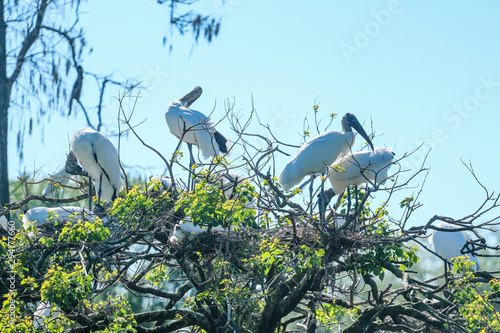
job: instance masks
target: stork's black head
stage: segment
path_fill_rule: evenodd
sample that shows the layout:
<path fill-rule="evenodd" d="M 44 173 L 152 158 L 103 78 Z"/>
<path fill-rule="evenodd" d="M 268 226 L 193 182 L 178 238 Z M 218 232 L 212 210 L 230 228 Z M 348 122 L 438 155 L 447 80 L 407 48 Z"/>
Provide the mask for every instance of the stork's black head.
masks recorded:
<path fill-rule="evenodd" d="M 369 144 L 373 152 L 374 148 L 373 145 L 369 137 L 366 133 L 357 119 L 354 114 L 350 113 L 346 113 L 343 117 L 341 122 L 342 126 L 344 132 L 348 132 L 352 130 L 351 127 L 355 129 Z"/>
<path fill-rule="evenodd" d="M 191 107 L 189 106 L 194 103 L 201 95 L 203 91 L 201 87 L 200 86 L 196 86 L 193 90 L 184 96 L 180 99 L 183 104 L 184 102 L 185 107 L 187 108 Z"/>

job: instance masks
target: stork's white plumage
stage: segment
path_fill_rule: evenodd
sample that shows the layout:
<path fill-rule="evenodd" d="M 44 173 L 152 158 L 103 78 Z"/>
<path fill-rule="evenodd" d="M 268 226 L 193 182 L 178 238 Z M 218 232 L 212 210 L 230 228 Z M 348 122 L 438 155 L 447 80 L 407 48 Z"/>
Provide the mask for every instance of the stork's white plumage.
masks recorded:
<path fill-rule="evenodd" d="M 434 230 L 428 242 L 433 245 L 436 253 L 451 263 L 451 259 L 456 257 L 465 256 L 461 251 L 467 241 L 471 241 L 475 238 L 473 233 L 467 230 L 457 231 L 452 231 L 462 227 L 444 222 L 439 222 L 436 227 L 450 230 L 449 232 L 445 231 L 440 231 Z M 466 253 L 471 261 L 476 263 L 473 268 L 480 271 L 478 260 L 476 256 L 470 253 Z"/>
<path fill-rule="evenodd" d="M 189 241 L 200 234 L 207 232 L 208 227 L 195 226 L 192 222 L 182 221 L 176 225 L 175 224 L 174 230 L 172 234 L 168 240 L 172 243 L 177 243 L 183 241 L 186 237 Z M 225 229 L 221 226 L 216 226 L 211 228 L 211 230 L 218 231 L 224 231 Z"/>
<path fill-rule="evenodd" d="M 155 176 L 156 177 L 151 177 L 150 181 L 159 181 L 163 191 L 167 191 L 170 189 L 172 185 L 172 181 L 169 177 Z M 154 184 L 153 184 L 148 187 L 148 191 L 149 191 L 153 190 L 154 186 Z"/>
<path fill-rule="evenodd" d="M 229 171 L 228 172 L 219 174 L 218 176 L 221 183 L 222 188 L 224 192 L 224 196 L 229 199 L 236 199 L 236 196 L 232 198 L 234 189 L 245 181 L 245 177 L 242 176 L 235 172 Z M 247 208 L 257 210 L 256 204 L 256 200 L 255 198 L 246 203 L 245 206 Z"/>
<path fill-rule="evenodd" d="M 333 131 L 328 131 L 319 135 L 302 145 L 293 158 L 287 164 L 279 177 L 279 181 L 284 190 L 288 190 L 301 181 L 305 176 L 323 173 L 337 158 L 349 152 L 355 140 L 355 134 L 352 130 L 353 127 L 370 145 L 374 149 L 370 139 L 353 114 L 346 113 L 342 120 L 342 124 L 343 132 Z"/>
<path fill-rule="evenodd" d="M 92 212 L 83 208 L 76 206 L 66 206 L 62 207 L 39 207 L 33 208 L 29 210 L 24 214 L 22 218 L 23 226 L 25 230 L 29 227 L 34 226 L 36 227 L 46 223 L 50 211 L 53 216 L 57 215 L 57 221 L 62 224 L 70 220 L 75 221 L 79 219 L 83 219 L 92 220 L 98 216 Z M 34 235 L 29 231 L 28 235 L 30 238 Z M 103 220 L 107 220 L 104 217 Z"/>
<path fill-rule="evenodd" d="M 77 131 L 74 135 L 71 144 L 71 150 L 83 168 L 94 181 L 97 195 L 100 200 L 110 201 L 115 199 L 123 187 L 117 151 L 111 142 L 101 133 L 89 128 L 84 128 Z"/>
<path fill-rule="evenodd" d="M 0 216 L 0 227 L 1 227 L 6 230 L 8 230 L 8 221 L 6 217 L 4 216 Z"/>
<path fill-rule="evenodd" d="M 179 99 L 174 100 L 168 107 L 165 117 L 167 123 L 172 134 L 189 144 L 195 145 L 201 150 L 203 157 L 207 159 L 211 157 L 220 155 L 221 153 L 225 154 L 229 152 L 230 148 L 230 142 L 220 132 L 216 130 L 212 121 L 206 116 L 200 112 L 189 108 L 192 102 L 198 98 L 202 91 L 200 87 L 196 87 L 193 91 L 196 91 L 197 95 L 194 99 L 186 98 L 189 94 Z"/>
<path fill-rule="evenodd" d="M 230 198 L 232 194 L 235 187 L 235 181 L 237 187 L 244 179 L 244 177 L 243 177 L 237 173 L 230 171 L 226 173 L 219 174 L 219 178 L 221 182 L 222 187 L 224 191 L 224 194 L 226 198 Z"/>
<path fill-rule="evenodd" d="M 372 151 L 360 151 L 345 155 L 336 160 L 332 165 L 332 168 L 329 173 L 329 177 L 334 193 L 338 195 L 344 191 L 348 186 L 355 185 L 359 185 L 370 181 L 379 184 L 383 184 L 387 180 L 388 170 L 392 164 L 395 156 L 392 148 L 377 147 Z"/>
<path fill-rule="evenodd" d="M 58 317 L 60 314 L 64 314 L 56 305 L 53 310 L 49 302 L 41 302 L 38 306 L 33 315 L 34 319 L 33 326 L 34 328 L 38 328 L 43 327 L 48 328 L 47 324 L 51 320 Z"/>

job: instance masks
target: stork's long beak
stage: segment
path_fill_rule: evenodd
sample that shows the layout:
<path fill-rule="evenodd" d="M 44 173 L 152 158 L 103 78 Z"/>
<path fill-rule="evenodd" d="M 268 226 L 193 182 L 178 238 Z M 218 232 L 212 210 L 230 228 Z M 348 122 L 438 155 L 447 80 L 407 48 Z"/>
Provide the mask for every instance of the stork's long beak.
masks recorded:
<path fill-rule="evenodd" d="M 192 103 L 194 102 L 201 96 L 202 92 L 203 92 L 201 87 L 197 86 L 196 86 L 193 90 L 181 98 L 180 100 L 184 105 L 187 108 L 189 108 Z"/>
<path fill-rule="evenodd" d="M 369 137 L 357 119 L 354 117 L 355 118 L 351 119 L 350 124 L 368 143 L 373 151 L 374 151 L 374 147 Z"/>

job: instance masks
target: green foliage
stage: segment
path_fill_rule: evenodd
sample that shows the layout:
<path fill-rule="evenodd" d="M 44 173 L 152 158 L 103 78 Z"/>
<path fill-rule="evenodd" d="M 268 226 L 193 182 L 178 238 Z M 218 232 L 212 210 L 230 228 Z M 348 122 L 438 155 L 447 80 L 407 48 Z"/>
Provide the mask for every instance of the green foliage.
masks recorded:
<path fill-rule="evenodd" d="M 368 226 L 366 234 L 376 243 L 367 251 L 356 258 L 356 263 L 362 263 L 358 269 L 360 273 L 365 274 L 369 273 L 373 274 L 383 281 L 385 276 L 385 269 L 382 263 L 395 262 L 399 262 L 399 269 L 404 272 L 406 269 L 411 267 L 419 261 L 419 257 L 415 254 L 416 248 L 407 246 L 401 242 L 385 242 L 381 244 L 376 244 L 377 239 L 391 237 L 395 239 L 401 236 L 400 232 L 383 218 L 388 215 L 388 211 L 384 209 L 385 204 L 375 210 L 374 221 Z"/>
<path fill-rule="evenodd" d="M 320 308 L 316 309 L 316 317 L 320 323 L 326 326 L 332 332 L 336 329 L 338 329 L 338 325 L 348 316 L 352 319 L 355 319 L 358 315 L 360 311 L 361 307 L 357 306 L 351 309 L 341 306 L 335 304 L 323 303 Z"/>
<path fill-rule="evenodd" d="M 208 176 L 198 181 L 193 192 L 182 192 L 175 207 L 176 210 L 183 209 L 186 216 L 190 217 L 194 225 L 199 225 L 215 227 L 216 226 L 222 226 L 226 228 L 232 225 L 236 227 L 246 226 L 255 228 L 258 227 L 255 221 L 256 211 L 247 207 L 257 196 L 254 188 L 249 182 L 245 181 L 239 183 L 235 188 L 233 184 L 228 184 L 224 186 L 218 181 L 209 181 Z M 234 188 L 228 199 L 223 191 Z"/>
<path fill-rule="evenodd" d="M 136 322 L 128 300 L 123 294 L 114 298 L 109 295 L 106 301 L 95 304 L 86 301 L 86 305 L 97 313 L 96 318 L 103 318 L 98 321 L 107 327 L 103 330 L 95 331 L 97 333 L 109 333 L 136 332 L 136 330 L 133 326 Z"/>
<path fill-rule="evenodd" d="M 79 219 L 75 224 L 70 221 L 66 222 L 66 223 L 59 236 L 59 242 L 64 243 L 77 243 L 81 242 L 90 243 L 99 243 L 109 238 L 110 234 L 109 229 L 103 226 L 102 219 L 97 218 L 92 221 L 83 220 Z"/>
<path fill-rule="evenodd" d="M 173 200 L 171 192 L 165 191 L 157 194 L 161 187 L 158 180 L 153 180 L 148 185 L 149 190 L 138 184 L 115 200 L 109 215 L 110 219 L 122 221 L 124 223 L 129 227 L 134 227 L 147 228 L 161 212 L 167 210 L 173 206 Z"/>
<path fill-rule="evenodd" d="M 169 280 L 169 275 L 166 273 L 168 273 L 167 268 L 165 265 L 160 265 L 152 269 L 146 274 L 145 279 L 148 283 L 156 287 L 157 287 L 163 284 L 167 281 Z"/>
<path fill-rule="evenodd" d="M 454 296 L 459 307 L 459 311 L 465 320 L 468 328 L 470 332 L 487 333 L 500 331 L 500 316 L 499 309 L 494 306 L 495 302 L 490 301 L 490 298 L 495 298 L 500 292 L 500 280 L 496 279 L 492 279 L 488 284 L 485 290 L 481 290 L 480 283 L 474 283 L 475 274 L 474 270 L 475 262 L 471 262 L 466 255 L 466 257 L 453 258 L 453 271 L 461 276 L 454 281 Z"/>
<path fill-rule="evenodd" d="M 92 289 L 91 285 L 92 277 L 84 273 L 82 266 L 78 265 L 75 265 L 72 271 L 65 271 L 61 266 L 54 266 L 49 269 L 41 288 L 41 293 L 42 301 L 47 301 L 52 304 L 56 304 L 64 310 L 72 309 L 88 296 Z"/>
<path fill-rule="evenodd" d="M 300 188 L 286 194 L 287 200 L 271 195 L 281 188 L 275 177 L 262 179 L 261 183 L 238 180 L 237 184 L 222 181 L 221 173 L 213 170 L 228 165 L 224 158 L 215 158 L 215 168 L 197 173 L 201 166 L 196 165 L 192 168 L 194 189 L 189 192 L 172 188 L 165 191 L 158 180 L 131 188 L 127 193 L 122 192 L 108 212 L 106 226 L 113 230 L 113 239 L 101 219 L 86 220 L 76 214 L 63 224 L 51 213 L 45 226 L 30 229 L 32 236 L 20 231 L 16 237 L 16 263 L 14 270 L 22 299 L 18 301 L 14 320 L 19 331 L 31 331 L 33 310 L 40 298 L 72 314 L 85 314 L 85 319 L 63 315 L 55 320 L 45 320 L 46 330 L 64 332 L 89 320 L 98 328 L 95 332 L 131 332 L 162 324 L 164 332 L 185 329 L 204 331 L 222 329 L 255 332 L 272 327 L 271 331 L 292 331 L 299 320 L 316 317 L 318 325 L 316 329 L 362 331 L 368 327 L 373 331 L 383 331 L 395 324 L 396 317 L 410 326 L 421 319 L 411 316 L 415 304 L 427 304 L 422 299 L 442 300 L 447 312 L 436 306 L 431 312 L 422 308 L 416 309 L 431 320 L 425 322 L 445 330 L 436 321 L 450 320 L 463 330 L 488 333 L 500 330 L 495 302 L 500 291 L 498 280 L 491 281 L 487 290 L 475 283 L 471 263 L 456 260 L 453 268 L 460 278 L 450 277 L 452 293 L 435 290 L 435 280 L 415 284 L 415 268 L 419 259 L 414 248 L 408 245 L 409 233 L 401 228 L 389 214 L 387 201 L 375 207 L 366 189 L 351 190 L 350 224 L 338 227 L 318 224 L 318 215 L 286 202 L 301 194 Z M 178 244 L 170 240 L 174 225 L 182 220 L 208 227 L 232 227 L 228 233 L 203 233 Z M 345 192 L 336 215 L 341 219 L 346 212 L 347 197 Z M 399 204 L 403 208 L 414 205 L 413 198 L 407 198 Z M 400 306 L 394 318 L 386 314 Z M 259 210 L 254 209 L 257 196 L 257 185 L 259 196 Z M 3 320 L 6 329 L 12 326 Z M 422 330 L 418 325 L 411 328 Z"/>

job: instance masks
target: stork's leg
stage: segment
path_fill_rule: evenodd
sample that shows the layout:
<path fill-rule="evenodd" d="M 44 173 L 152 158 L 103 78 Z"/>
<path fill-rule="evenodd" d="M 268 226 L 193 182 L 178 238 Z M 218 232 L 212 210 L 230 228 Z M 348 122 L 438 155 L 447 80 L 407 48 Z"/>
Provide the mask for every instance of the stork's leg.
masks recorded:
<path fill-rule="evenodd" d="M 358 209 L 358 190 L 357 185 L 354 186 L 355 194 L 355 201 L 354 208 L 355 214 L 353 223 L 356 224 L 357 222 L 357 217 L 356 213 Z"/>
<path fill-rule="evenodd" d="M 189 177 L 188 180 L 187 185 L 188 191 L 191 190 L 191 181 L 192 177 L 191 176 L 191 172 L 192 168 L 195 163 L 194 157 L 192 151 L 192 145 L 191 143 L 187 143 L 190 156 L 190 160 L 188 176 Z M 194 182 L 193 184 L 192 183 L 194 189 Z"/>
<path fill-rule="evenodd" d="M 346 223 L 350 222 L 349 221 L 349 219 L 351 204 L 350 188 L 348 185 L 347 187 L 347 200 L 348 198 L 347 206 L 346 219 Z"/>
<path fill-rule="evenodd" d="M 89 200 L 88 198 L 89 202 L 89 210 L 92 210 L 92 180 L 90 176 L 88 177 L 89 181 L 89 185 L 88 192 Z"/>
<path fill-rule="evenodd" d="M 100 205 L 100 199 L 102 192 L 102 181 L 103 173 L 100 174 L 99 185 L 99 189 L 97 194 L 98 200 L 98 205 Z"/>
<path fill-rule="evenodd" d="M 326 206 L 326 198 L 324 188 L 324 181 L 322 178 L 322 181 L 320 193 L 320 198 L 321 198 L 319 206 L 320 214 L 320 220 L 322 224 L 325 224 Z M 322 174 L 322 175 L 323 176 L 325 173 Z"/>
<path fill-rule="evenodd" d="M 311 175 L 311 180 L 309 188 L 310 196 L 310 215 L 313 215 L 313 203 L 312 205 L 313 199 L 313 185 L 315 177 L 315 175 Z"/>

